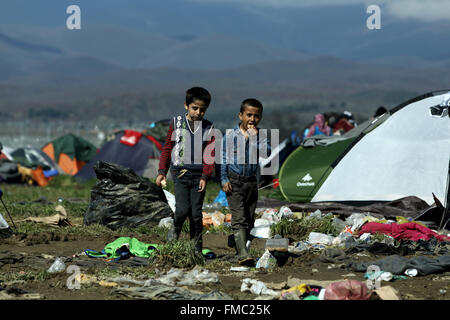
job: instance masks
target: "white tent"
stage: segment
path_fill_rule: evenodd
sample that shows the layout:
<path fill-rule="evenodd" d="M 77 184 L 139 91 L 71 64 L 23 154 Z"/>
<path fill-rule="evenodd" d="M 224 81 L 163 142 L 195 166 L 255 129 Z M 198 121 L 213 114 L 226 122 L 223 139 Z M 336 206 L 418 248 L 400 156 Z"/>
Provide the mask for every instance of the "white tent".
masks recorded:
<path fill-rule="evenodd" d="M 433 92 L 411 100 L 391 110 L 389 117 L 373 130 L 364 134 L 358 142 L 352 146 L 334 168 L 312 198 L 312 202 L 325 201 L 389 201 L 412 195 L 420 198 L 432 205 L 434 201 L 432 193 L 443 203 L 447 203 L 450 156 L 450 119 L 447 113 L 440 117 L 433 117 L 429 109 L 434 106 L 441 106 L 448 109 L 448 103 L 450 99 L 450 91 L 443 92 Z"/>

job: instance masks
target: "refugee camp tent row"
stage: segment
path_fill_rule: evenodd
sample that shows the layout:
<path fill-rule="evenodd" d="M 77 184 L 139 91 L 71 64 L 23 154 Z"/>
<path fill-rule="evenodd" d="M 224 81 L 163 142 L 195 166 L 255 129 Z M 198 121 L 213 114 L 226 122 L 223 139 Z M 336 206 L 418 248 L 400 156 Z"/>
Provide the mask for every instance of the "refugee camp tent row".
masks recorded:
<path fill-rule="evenodd" d="M 24 182 L 30 184 L 36 183 L 41 186 L 47 185 L 49 177 L 56 175 L 62 172 L 58 165 L 41 150 L 37 148 L 28 147 L 24 148 L 18 148 L 14 149 L 6 146 L 2 146 L 2 151 L 0 157 L 0 181 L 8 183 L 19 183 Z"/>
<path fill-rule="evenodd" d="M 72 134 L 68 134 L 57 138 L 42 147 L 42 151 L 48 155 L 51 159 L 57 163 L 64 173 L 71 175 L 75 175 L 87 162 L 95 156 L 97 149 L 92 143 L 78 136 Z"/>
<path fill-rule="evenodd" d="M 286 160 L 280 170 L 279 176 L 281 192 L 288 201 L 301 202 L 320 202 L 325 201 L 363 203 L 390 201 L 409 196 L 416 196 L 431 205 L 435 202 L 433 195 L 448 208 L 449 188 L 450 144 L 450 119 L 447 112 L 440 116 L 432 116 L 431 111 L 435 109 L 443 110 L 450 99 L 450 92 L 447 90 L 428 93 L 405 102 L 379 117 L 368 121 L 341 136 L 316 136 L 306 139 Z"/>
<path fill-rule="evenodd" d="M 105 143 L 96 155 L 84 166 L 75 174 L 75 178 L 86 180 L 95 178 L 96 176 L 93 168 L 98 161 L 108 162 L 120 165 L 134 170 L 139 175 L 149 178 L 154 178 L 157 174 L 159 159 L 163 144 L 151 135 L 144 135 L 143 133 L 132 130 L 123 130 L 116 133 L 113 139 Z"/>

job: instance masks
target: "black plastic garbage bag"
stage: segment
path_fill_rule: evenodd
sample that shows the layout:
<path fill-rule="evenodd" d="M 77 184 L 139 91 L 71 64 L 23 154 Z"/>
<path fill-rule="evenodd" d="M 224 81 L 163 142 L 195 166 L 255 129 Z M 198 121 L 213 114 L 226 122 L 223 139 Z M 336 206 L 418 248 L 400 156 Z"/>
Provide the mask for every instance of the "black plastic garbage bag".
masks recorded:
<path fill-rule="evenodd" d="M 145 178 L 139 176 L 131 169 L 115 164 L 100 161 L 94 166 L 94 170 L 97 176 L 97 182 L 91 191 L 91 198 L 90 203 L 84 217 L 84 224 L 87 225 L 94 223 L 102 224 L 114 230 L 123 227 L 136 227 L 142 225 L 157 225 L 161 219 L 173 216 L 173 212 L 168 204 L 163 189 Z"/>

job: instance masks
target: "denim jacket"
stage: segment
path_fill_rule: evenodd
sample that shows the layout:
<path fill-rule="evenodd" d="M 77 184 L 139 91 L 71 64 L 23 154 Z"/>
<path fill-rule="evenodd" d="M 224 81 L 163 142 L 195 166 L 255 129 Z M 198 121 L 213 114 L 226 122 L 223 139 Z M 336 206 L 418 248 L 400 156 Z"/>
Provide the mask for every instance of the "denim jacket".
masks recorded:
<path fill-rule="evenodd" d="M 220 181 L 222 186 L 228 182 L 229 182 L 228 171 L 230 171 L 236 174 L 247 177 L 256 175 L 259 167 L 258 163 L 260 156 L 265 157 L 269 156 L 270 148 L 267 137 L 260 137 L 259 130 L 256 137 L 250 137 L 246 140 L 240 129 L 239 124 L 232 129 L 227 130 L 225 135 L 222 140 L 222 161 L 220 165 Z"/>

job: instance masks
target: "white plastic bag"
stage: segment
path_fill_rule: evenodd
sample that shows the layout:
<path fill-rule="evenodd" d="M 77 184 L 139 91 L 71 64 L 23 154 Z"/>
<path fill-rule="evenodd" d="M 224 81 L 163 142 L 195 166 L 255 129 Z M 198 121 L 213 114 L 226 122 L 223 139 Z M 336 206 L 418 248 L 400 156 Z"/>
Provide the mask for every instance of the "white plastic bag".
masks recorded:
<path fill-rule="evenodd" d="M 276 266 L 276 260 L 273 256 L 269 251 L 267 249 L 257 262 L 256 267 L 257 268 L 263 268 L 268 269 L 272 268 Z"/>
<path fill-rule="evenodd" d="M 332 219 L 332 223 L 335 228 L 336 229 L 340 231 L 344 230 L 346 226 L 345 222 L 339 218 L 336 217 Z"/>
<path fill-rule="evenodd" d="M 271 237 L 270 223 L 268 220 L 264 219 L 256 219 L 254 223 L 254 228 L 251 229 L 250 234 L 257 238 L 266 238 L 266 239 Z"/>
<path fill-rule="evenodd" d="M 266 295 L 270 296 L 275 297 L 279 295 L 279 293 L 271 289 L 268 289 L 264 283 L 254 279 L 246 278 L 242 280 L 241 291 L 242 292 L 249 291 L 256 295 Z"/>
<path fill-rule="evenodd" d="M 173 286 L 178 280 L 182 279 L 183 275 L 183 270 L 175 268 L 171 268 L 167 273 L 167 274 L 163 276 L 158 279 L 157 280 L 164 284 Z"/>
<path fill-rule="evenodd" d="M 313 232 L 312 231 L 309 235 L 308 242 L 311 244 L 315 244 L 332 245 L 335 238 L 335 237 L 321 233 Z"/>
<path fill-rule="evenodd" d="M 279 211 L 281 218 L 286 218 L 291 217 L 293 216 L 293 212 L 292 211 L 289 207 L 285 206 L 282 206 Z"/>
<path fill-rule="evenodd" d="M 261 217 L 261 219 L 265 219 L 265 220 L 269 221 L 270 225 L 273 224 L 277 223 L 281 220 L 281 216 L 278 210 L 277 209 L 273 209 L 269 208 L 267 209 L 266 209 Z"/>
<path fill-rule="evenodd" d="M 333 239 L 332 244 L 336 246 L 340 246 L 345 244 L 346 239 L 351 238 L 352 236 L 350 233 L 346 232 L 341 232 L 338 236 Z"/>
<path fill-rule="evenodd" d="M 161 219 L 159 223 L 159 227 L 164 227 L 169 228 L 169 229 L 174 227 L 174 219 L 171 217 L 168 217 Z"/>
<path fill-rule="evenodd" d="M 165 195 L 169 205 L 173 212 L 175 213 L 175 196 L 167 190 L 163 189 Z"/>
<path fill-rule="evenodd" d="M 361 213 L 354 213 L 350 215 L 345 221 L 347 224 L 352 226 L 352 231 L 353 231 L 363 225 L 366 220 L 366 216 L 367 218 L 369 215 Z"/>
<path fill-rule="evenodd" d="M 316 211 L 312 213 L 308 216 L 306 217 L 308 218 L 312 218 L 321 219 L 322 217 L 322 213 L 318 208 Z"/>
<path fill-rule="evenodd" d="M 366 242 L 366 243 L 370 242 L 371 238 L 371 234 L 369 233 L 366 233 L 362 234 L 359 238 L 359 240 L 362 242 Z"/>
<path fill-rule="evenodd" d="M 47 271 L 49 273 L 55 273 L 64 271 L 66 268 L 66 267 L 62 259 L 58 257 L 59 258 L 56 258 L 54 263 L 53 263 Z"/>
<path fill-rule="evenodd" d="M 4 229 L 9 228 L 9 226 L 5 219 L 3 217 L 1 213 L 0 214 L 0 229 Z"/>

